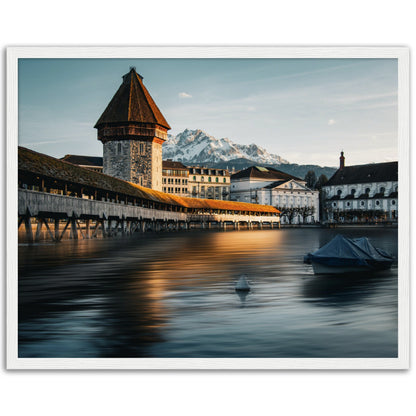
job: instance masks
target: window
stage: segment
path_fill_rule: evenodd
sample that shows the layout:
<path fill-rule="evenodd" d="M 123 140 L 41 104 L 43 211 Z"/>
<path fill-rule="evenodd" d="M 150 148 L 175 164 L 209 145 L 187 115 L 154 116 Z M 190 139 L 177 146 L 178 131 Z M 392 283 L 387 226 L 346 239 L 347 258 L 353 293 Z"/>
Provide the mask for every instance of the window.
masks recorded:
<path fill-rule="evenodd" d="M 380 205 L 380 201 L 377 200 L 375 203 L 378 207 Z"/>
<path fill-rule="evenodd" d="M 364 201 L 360 201 L 360 205 L 363 206 L 364 206 Z"/>
<path fill-rule="evenodd" d="M 121 154 L 121 143 L 118 143 L 117 146 L 117 153 L 120 154 Z"/>
<path fill-rule="evenodd" d="M 216 178 L 216 183 L 220 182 L 219 181 L 219 178 L 217 176 Z"/>
<path fill-rule="evenodd" d="M 201 182 L 204 182 L 204 178 L 205 177 L 201 176 Z"/>
<path fill-rule="evenodd" d="M 394 205 L 396 204 L 396 201 L 394 200 L 392 200 L 391 204 Z"/>
<path fill-rule="evenodd" d="M 193 176 L 193 181 L 196 181 L 196 176 Z"/>
<path fill-rule="evenodd" d="M 342 190 L 338 190 L 337 193 L 338 196 L 341 196 L 342 192 Z"/>
<path fill-rule="evenodd" d="M 385 187 L 381 187 L 380 189 L 380 193 L 383 193 L 384 195 L 385 191 Z"/>
<path fill-rule="evenodd" d="M 335 201 L 333 204 L 333 207 L 337 207 L 335 206 L 337 205 Z"/>
<path fill-rule="evenodd" d="M 370 188 L 366 188 L 365 191 L 366 194 L 369 194 L 370 192 Z"/>
<path fill-rule="evenodd" d="M 223 178 L 223 182 L 225 183 L 226 182 L 226 178 Z"/>
<path fill-rule="evenodd" d="M 213 178 L 209 177 L 208 180 L 208 182 L 211 182 L 211 179 Z"/>
<path fill-rule="evenodd" d="M 355 195 L 356 191 L 357 190 L 353 188 L 352 190 L 351 188 L 351 195 Z"/>
<path fill-rule="evenodd" d="M 347 206 L 349 207 L 350 206 L 350 202 L 347 202 Z"/>

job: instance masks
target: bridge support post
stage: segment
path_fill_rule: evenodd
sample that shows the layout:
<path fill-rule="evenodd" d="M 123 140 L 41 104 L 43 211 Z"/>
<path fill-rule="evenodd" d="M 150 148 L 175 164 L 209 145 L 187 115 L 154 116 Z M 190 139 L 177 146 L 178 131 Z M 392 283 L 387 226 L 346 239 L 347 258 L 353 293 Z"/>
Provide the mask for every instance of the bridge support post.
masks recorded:
<path fill-rule="evenodd" d="M 58 218 L 55 218 L 54 223 L 54 239 L 55 241 L 59 241 L 60 234 L 59 232 L 59 228 L 60 222 Z"/>
<path fill-rule="evenodd" d="M 33 243 L 33 234 L 32 230 L 31 217 L 27 215 L 26 215 L 24 219 L 25 229 L 27 241 L 30 243 Z"/>
<path fill-rule="evenodd" d="M 76 239 L 78 239 L 78 234 L 76 220 L 74 216 L 72 216 L 71 219 L 71 238 Z"/>
<path fill-rule="evenodd" d="M 38 218 L 38 221 L 36 231 L 35 238 L 35 242 L 39 241 L 42 227 L 42 220 Z"/>
<path fill-rule="evenodd" d="M 90 219 L 87 219 L 85 225 L 86 223 L 86 238 L 89 239 L 90 239 Z"/>

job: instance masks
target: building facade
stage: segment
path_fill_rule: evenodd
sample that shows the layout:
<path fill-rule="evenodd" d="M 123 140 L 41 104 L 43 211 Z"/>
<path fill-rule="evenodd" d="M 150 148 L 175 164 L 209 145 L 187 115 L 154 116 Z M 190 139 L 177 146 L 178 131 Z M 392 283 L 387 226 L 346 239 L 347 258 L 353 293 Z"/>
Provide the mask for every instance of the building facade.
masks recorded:
<path fill-rule="evenodd" d="M 388 221 L 397 221 L 398 217 L 398 162 L 391 162 L 349 166 L 345 166 L 345 157 L 341 151 L 340 167 L 323 187 L 324 199 L 324 207 L 326 219 L 331 222 L 354 223 Z"/>
<path fill-rule="evenodd" d="M 256 166 L 252 166 L 231 176 L 231 200 L 236 201 L 270 205 L 274 206 L 281 211 L 281 223 L 291 224 L 312 223 L 319 222 L 320 217 L 319 212 L 319 192 L 308 188 L 305 181 L 301 179 L 275 169 Z"/>
<path fill-rule="evenodd" d="M 212 199 L 219 200 L 230 200 L 230 175 L 227 169 L 219 169 L 199 167 L 189 167 L 189 174 L 188 183 L 190 196 L 194 198 Z"/>
<path fill-rule="evenodd" d="M 135 68 L 131 68 L 129 72 L 123 76 L 123 82 L 96 124 L 98 138 L 103 144 L 103 172 L 107 174 L 142 186 L 161 191 L 162 187 L 162 145 L 167 138 L 167 131 L 171 128 L 143 84 L 143 77 L 136 72 Z"/>
<path fill-rule="evenodd" d="M 189 197 L 189 187 L 188 185 L 189 169 L 184 165 L 180 162 L 176 162 L 169 159 L 162 162 L 162 188 L 163 192 L 185 197 Z"/>

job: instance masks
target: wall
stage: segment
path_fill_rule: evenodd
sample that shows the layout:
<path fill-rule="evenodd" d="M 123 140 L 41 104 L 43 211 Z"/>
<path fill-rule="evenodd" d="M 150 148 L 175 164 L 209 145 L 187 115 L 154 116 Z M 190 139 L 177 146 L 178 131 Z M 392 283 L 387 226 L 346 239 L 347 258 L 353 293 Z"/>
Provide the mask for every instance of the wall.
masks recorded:
<path fill-rule="evenodd" d="M 162 191 L 162 145 L 155 142 L 142 140 L 113 140 L 103 143 L 103 173 L 121 179 L 149 188 Z"/>

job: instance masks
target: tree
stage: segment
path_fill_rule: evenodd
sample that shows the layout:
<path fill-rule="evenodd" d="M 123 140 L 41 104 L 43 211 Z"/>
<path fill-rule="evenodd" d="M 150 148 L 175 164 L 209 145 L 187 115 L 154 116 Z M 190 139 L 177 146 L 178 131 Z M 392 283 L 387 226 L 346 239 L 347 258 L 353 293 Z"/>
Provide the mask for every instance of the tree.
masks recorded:
<path fill-rule="evenodd" d="M 326 211 L 325 210 L 325 201 L 326 197 L 323 192 L 322 188 L 324 185 L 328 180 L 328 179 L 325 174 L 321 174 L 318 179 L 315 185 L 315 189 L 319 190 L 319 207 L 321 214 L 321 220 L 328 219 L 323 215 Z"/>
<path fill-rule="evenodd" d="M 306 186 L 311 189 L 313 189 L 315 185 L 316 181 L 316 175 L 314 171 L 313 170 L 309 170 L 306 174 L 304 179 L 306 182 Z"/>
<path fill-rule="evenodd" d="M 315 186 L 317 190 L 321 190 L 323 185 L 328 181 L 328 179 L 325 174 L 321 174 L 316 182 Z"/>
<path fill-rule="evenodd" d="M 302 222 L 304 222 L 308 217 L 313 215 L 315 211 L 314 207 L 277 207 L 277 209 L 281 212 L 280 214 L 281 218 L 285 217 L 287 220 L 289 224 L 293 224 L 294 220 L 298 215 L 302 218 Z"/>

